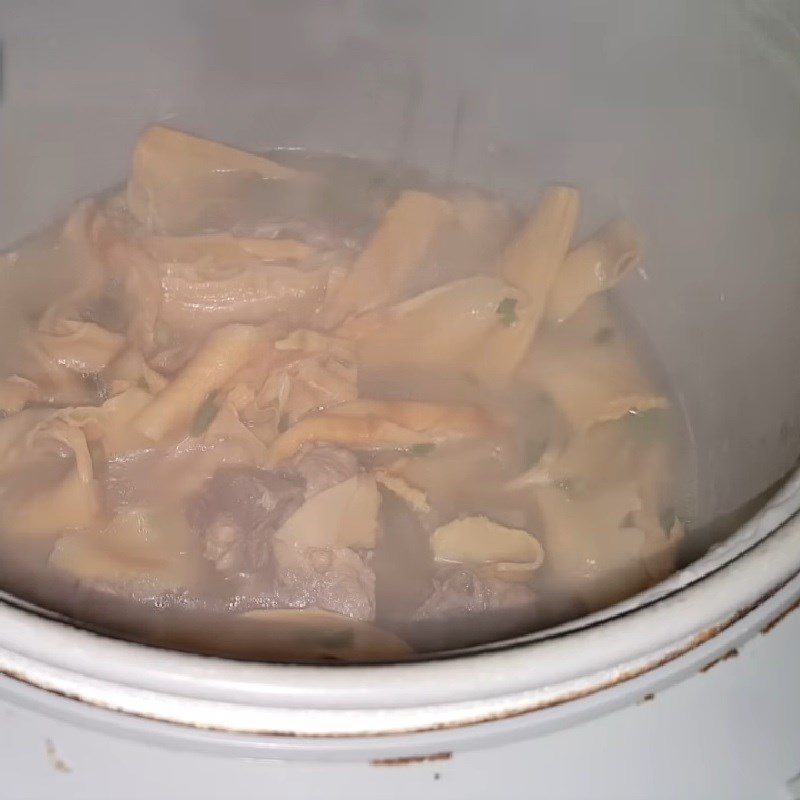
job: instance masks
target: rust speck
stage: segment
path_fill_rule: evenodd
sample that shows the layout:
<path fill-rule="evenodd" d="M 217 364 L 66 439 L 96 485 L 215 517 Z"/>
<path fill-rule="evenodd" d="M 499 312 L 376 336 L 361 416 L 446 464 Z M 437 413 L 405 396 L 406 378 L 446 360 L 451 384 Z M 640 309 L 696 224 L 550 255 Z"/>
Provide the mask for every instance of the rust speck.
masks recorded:
<path fill-rule="evenodd" d="M 47 757 L 54 770 L 63 773 L 68 773 L 73 772 L 69 766 L 59 755 L 52 740 L 48 738 L 45 742 L 45 748 Z"/>
<path fill-rule="evenodd" d="M 800 598 L 799 598 L 761 629 L 761 634 L 768 634 L 791 613 L 800 607 Z"/>
<path fill-rule="evenodd" d="M 644 695 L 643 696 L 639 701 L 640 704 L 654 700 L 655 696 L 654 692 L 649 692 Z"/>
<path fill-rule="evenodd" d="M 416 756 L 411 756 L 380 759 L 374 759 L 370 761 L 370 766 L 407 766 L 422 763 L 431 762 L 446 761 L 452 759 L 452 752 L 438 752 L 438 753 Z"/>
<path fill-rule="evenodd" d="M 729 659 L 737 657 L 739 653 L 738 649 L 734 648 L 725 653 L 721 656 L 709 662 L 699 670 L 701 673 L 705 673 L 722 662 Z"/>

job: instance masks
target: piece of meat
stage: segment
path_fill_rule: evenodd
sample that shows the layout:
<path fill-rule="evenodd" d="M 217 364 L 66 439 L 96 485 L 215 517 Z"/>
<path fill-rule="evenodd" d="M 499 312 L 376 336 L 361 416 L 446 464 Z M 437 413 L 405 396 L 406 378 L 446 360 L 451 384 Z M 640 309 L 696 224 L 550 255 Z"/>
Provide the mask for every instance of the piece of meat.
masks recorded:
<path fill-rule="evenodd" d="M 354 454 L 348 450 L 328 445 L 317 445 L 304 448 L 284 464 L 287 469 L 303 477 L 306 482 L 305 497 L 308 498 L 332 486 L 342 482 L 356 475 L 358 471 L 358 462 Z"/>
<path fill-rule="evenodd" d="M 275 542 L 273 571 L 274 589 L 276 605 L 283 608 L 301 608 L 312 607 L 337 612 L 358 620 L 372 620 L 375 615 L 375 577 L 371 565 L 371 554 L 360 554 L 348 548 L 333 549 L 305 547 L 291 543 Z"/>
<path fill-rule="evenodd" d="M 485 576 L 463 565 L 440 568 L 433 581 L 434 587 L 431 594 L 418 610 L 415 616 L 418 620 L 456 618 L 492 612 L 508 612 L 516 618 L 524 617 L 532 613 L 534 607 L 535 593 L 529 585 L 523 583 L 507 582 L 489 576 Z"/>
<path fill-rule="evenodd" d="M 387 489 L 382 489 L 380 512 L 381 536 L 375 551 L 374 564 L 377 580 L 376 601 L 379 620 L 393 623 L 410 619 L 432 591 L 433 562 L 430 545 L 430 532 L 426 529 L 421 514 L 413 509 L 406 501 Z"/>
<path fill-rule="evenodd" d="M 322 548 L 274 540 L 274 534 L 307 498 L 350 478 L 358 472 L 357 460 L 348 450 L 318 445 L 301 452 L 279 470 L 262 470 L 249 467 L 230 467 L 219 470 L 191 502 L 187 511 L 188 520 L 201 539 L 203 555 L 225 576 L 237 575 L 235 605 L 238 609 L 257 608 L 317 608 L 338 612 L 359 620 L 373 619 L 375 614 L 375 582 L 371 553 L 361 553 L 349 548 Z"/>
<path fill-rule="evenodd" d="M 305 481 L 301 476 L 284 472 L 243 467 L 220 469 L 207 483 L 202 492 L 189 503 L 186 518 L 201 538 L 204 557 L 213 563 L 218 570 L 227 573 L 248 573 L 264 569 L 269 564 L 273 534 L 304 501 Z"/>

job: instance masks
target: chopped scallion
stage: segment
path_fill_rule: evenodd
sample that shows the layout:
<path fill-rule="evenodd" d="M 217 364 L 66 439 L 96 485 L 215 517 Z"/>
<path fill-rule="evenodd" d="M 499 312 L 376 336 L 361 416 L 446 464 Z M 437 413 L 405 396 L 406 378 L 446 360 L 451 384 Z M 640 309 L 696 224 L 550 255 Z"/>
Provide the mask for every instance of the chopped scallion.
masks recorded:
<path fill-rule="evenodd" d="M 216 399 L 217 391 L 212 391 L 207 397 L 196 413 L 191 426 L 191 431 L 192 435 L 197 436 L 201 435 L 206 431 L 216 415 L 218 410 Z"/>
<path fill-rule="evenodd" d="M 510 328 L 517 320 L 516 308 L 518 301 L 516 298 L 510 297 L 505 297 L 497 306 L 496 312 L 501 318 L 502 323 Z"/>

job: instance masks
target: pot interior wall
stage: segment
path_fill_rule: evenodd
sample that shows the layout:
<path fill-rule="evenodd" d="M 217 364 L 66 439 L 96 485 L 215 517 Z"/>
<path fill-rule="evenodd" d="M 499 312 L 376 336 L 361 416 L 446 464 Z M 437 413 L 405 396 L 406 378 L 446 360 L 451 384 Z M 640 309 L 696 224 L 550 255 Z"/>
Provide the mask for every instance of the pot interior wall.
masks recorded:
<path fill-rule="evenodd" d="M 654 0 L 558 3 L 358 0 L 254 2 L 146 2 L 122 5 L 83 0 L 64 6 L 40 3 L 6 5 L 2 13 L 4 80 L 0 133 L 3 179 L 0 212 L 0 245 L 6 246 L 64 209 L 71 200 L 122 179 L 130 147 L 142 126 L 156 120 L 255 149 L 291 145 L 410 162 L 447 177 L 479 183 L 528 203 L 542 185 L 558 179 L 586 188 L 586 227 L 620 210 L 634 219 L 646 235 L 645 274 L 625 287 L 621 298 L 645 329 L 689 418 L 697 456 L 686 481 L 694 488 L 684 511 L 697 526 L 732 511 L 773 483 L 794 463 L 800 447 L 800 320 L 795 310 L 800 294 L 800 156 L 800 58 L 787 32 L 799 11 L 787 0 L 771 3 L 769 11 L 746 2 L 664 3 Z"/>

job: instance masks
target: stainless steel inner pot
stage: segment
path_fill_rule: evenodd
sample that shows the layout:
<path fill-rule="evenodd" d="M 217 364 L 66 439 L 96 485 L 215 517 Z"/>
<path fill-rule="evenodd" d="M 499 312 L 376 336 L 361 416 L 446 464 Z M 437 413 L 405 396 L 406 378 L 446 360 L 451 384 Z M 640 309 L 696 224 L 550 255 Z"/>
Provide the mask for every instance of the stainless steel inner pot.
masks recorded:
<path fill-rule="evenodd" d="M 51 220 L 77 198 L 122 179 L 131 146 L 143 125 L 157 120 L 259 151 L 282 145 L 409 162 L 445 177 L 481 184 L 526 203 L 549 181 L 567 181 L 586 189 L 586 227 L 618 210 L 631 217 L 647 236 L 644 274 L 625 283 L 619 298 L 648 335 L 690 423 L 694 448 L 685 513 L 707 535 L 694 541 L 698 555 L 713 541 L 714 521 L 741 508 L 792 470 L 800 450 L 800 314 L 800 60 L 797 42 L 800 14 L 793 0 L 710 0 L 700 3 L 624 0 L 543 2 L 451 0 L 255 0 L 117 3 L 79 0 L 68 4 L 6 2 L 0 12 L 3 58 L 0 116 L 0 248 Z M 22 669 L 38 685 L 58 680 L 35 671 L 43 654 L 26 648 L 34 634 L 59 640 L 71 657 L 109 647 L 108 657 L 142 659 L 141 680 L 163 678 L 170 668 L 187 677 L 175 695 L 214 695 L 231 665 L 92 639 L 7 605 L 0 608 L 7 627 L 0 634 L 0 667 L 11 674 Z M 719 551 L 648 593 L 602 615 L 628 619 L 669 601 L 672 616 L 684 614 L 699 580 L 752 562 L 761 540 L 793 514 L 800 503 L 791 483 L 777 504 Z M 766 593 L 789 579 L 800 558 L 791 522 L 770 558 L 785 560 L 780 569 L 758 573 Z M 312 702 L 317 667 L 296 678 L 309 690 L 286 695 L 297 716 Z M 694 606 L 693 625 L 712 624 L 722 611 Z M 247 681 L 274 681 L 274 667 L 252 665 Z M 553 641 L 548 633 L 544 643 L 521 645 L 519 665 Z M 488 655 L 448 663 L 454 677 Z M 747 569 L 726 590 L 746 595 Z M 376 688 L 390 674 L 371 667 Z M 559 657 L 581 659 L 574 646 Z M 135 677 L 102 679 L 136 685 Z M 645 639 L 651 654 L 664 644 Z"/>

